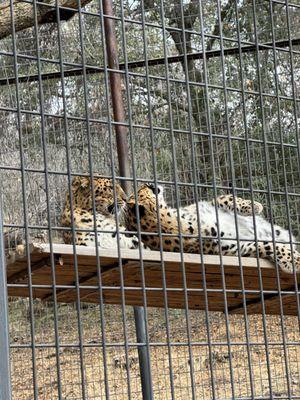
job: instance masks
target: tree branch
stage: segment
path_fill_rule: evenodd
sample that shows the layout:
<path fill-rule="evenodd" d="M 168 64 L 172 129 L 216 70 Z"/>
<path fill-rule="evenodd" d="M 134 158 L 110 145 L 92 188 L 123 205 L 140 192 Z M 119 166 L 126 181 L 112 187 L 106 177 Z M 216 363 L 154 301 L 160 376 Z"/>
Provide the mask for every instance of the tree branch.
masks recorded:
<path fill-rule="evenodd" d="M 13 0 L 14 26 L 16 32 L 34 26 L 34 22 L 35 18 L 34 13 L 33 4 L 26 2 L 26 3 L 19 0 Z M 56 21 L 56 0 L 44 0 L 45 5 L 37 4 L 37 18 L 38 24 L 42 24 Z M 8 36 L 12 33 L 11 9 L 11 5 L 10 1 L 1 4 L 0 13 L 0 40 Z M 74 11 L 70 10 L 60 9 L 60 14 L 59 16 L 60 20 L 66 20 L 72 17 L 78 9 L 78 4 L 77 0 L 59 0 L 59 7 L 73 8 Z M 82 7 L 89 3 L 92 0 L 81 0 L 81 7 Z"/>
<path fill-rule="evenodd" d="M 231 17 L 233 12 L 233 6 L 235 2 L 235 0 L 229 0 L 227 4 L 222 8 L 221 13 L 221 20 L 219 21 L 218 17 L 217 17 L 214 28 L 211 34 L 214 36 L 219 36 L 220 34 L 220 27 L 223 22 L 227 19 L 228 21 Z M 206 49 L 206 51 L 207 51 L 211 50 L 216 39 L 215 37 L 211 37 L 208 42 Z"/>

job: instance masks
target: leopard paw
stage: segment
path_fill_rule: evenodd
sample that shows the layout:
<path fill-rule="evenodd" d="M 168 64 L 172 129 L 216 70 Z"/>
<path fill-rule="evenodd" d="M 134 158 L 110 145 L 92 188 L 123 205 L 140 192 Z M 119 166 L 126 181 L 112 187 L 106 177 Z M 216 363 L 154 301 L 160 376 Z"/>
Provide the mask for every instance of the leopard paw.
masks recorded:
<path fill-rule="evenodd" d="M 278 265 L 279 265 L 282 270 L 283 271 L 287 273 L 292 274 L 294 273 L 294 268 L 296 273 L 300 273 L 300 254 L 297 250 L 293 252 L 293 256 L 292 258 L 292 254 L 289 250 L 288 252 L 285 252 L 285 254 L 281 256 L 277 256 Z"/>
<path fill-rule="evenodd" d="M 252 201 L 250 200 L 243 200 L 243 202 L 241 206 L 241 213 L 244 215 L 248 216 L 253 215 L 253 210 L 254 212 L 254 214 L 258 215 L 262 213 L 263 209 L 263 205 L 261 203 L 254 201 L 253 204 L 253 208 L 252 205 Z"/>

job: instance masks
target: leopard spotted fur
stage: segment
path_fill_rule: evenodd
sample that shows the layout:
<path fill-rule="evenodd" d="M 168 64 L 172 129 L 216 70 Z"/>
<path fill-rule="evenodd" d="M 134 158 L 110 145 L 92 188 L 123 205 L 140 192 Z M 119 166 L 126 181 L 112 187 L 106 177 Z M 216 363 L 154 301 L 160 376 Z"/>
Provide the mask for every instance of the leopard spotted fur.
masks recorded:
<path fill-rule="evenodd" d="M 126 196 L 120 185 L 115 185 L 116 200 L 115 202 L 113 183 L 111 179 L 97 178 L 93 178 L 93 185 L 96 214 L 96 218 L 94 218 L 93 209 L 93 198 L 92 194 L 91 181 L 89 177 L 84 177 L 77 176 L 73 179 L 71 187 L 72 193 L 73 216 L 71 210 L 71 205 L 69 193 L 66 196 L 66 201 L 61 220 L 62 226 L 70 228 L 74 225 L 75 233 L 75 245 L 95 246 L 95 223 L 97 228 L 97 244 L 102 248 L 117 248 L 118 240 L 121 248 L 135 249 L 139 245 L 136 236 L 124 234 L 125 228 L 121 223 L 118 227 L 119 239 L 117 233 L 116 210 L 117 210 L 120 222 L 122 221 L 122 212 L 126 204 Z M 64 243 L 73 244 L 71 229 L 63 233 Z"/>
<path fill-rule="evenodd" d="M 138 225 L 137 211 L 139 216 L 142 241 L 153 250 L 160 250 L 161 244 L 165 251 L 179 252 L 182 248 L 183 252 L 198 253 L 203 250 L 204 254 L 213 254 L 234 255 L 249 256 L 266 258 L 278 263 L 281 269 L 287 273 L 300 272 L 300 253 L 290 245 L 290 232 L 274 224 L 275 247 L 273 243 L 272 225 L 260 214 L 263 209 L 262 205 L 256 202 L 252 205 L 251 201 L 240 198 L 234 198 L 231 194 L 218 197 L 215 205 L 214 202 L 203 201 L 178 210 L 168 206 L 163 195 L 163 189 L 160 185 L 156 188 L 152 184 L 142 186 L 138 192 L 136 205 L 135 196 L 131 196 L 127 203 L 126 214 L 126 225 L 128 230 L 137 231 Z M 237 239 L 234 209 L 238 212 L 236 216 L 239 235 L 239 241 Z M 162 233 L 162 238 L 158 236 L 159 228 Z M 179 235 L 183 236 L 180 244 Z M 256 214 L 253 219 L 252 210 Z M 292 242 L 297 240 L 291 236 Z M 201 243 L 198 239 L 201 235 Z M 254 228 L 254 218 L 256 223 Z"/>

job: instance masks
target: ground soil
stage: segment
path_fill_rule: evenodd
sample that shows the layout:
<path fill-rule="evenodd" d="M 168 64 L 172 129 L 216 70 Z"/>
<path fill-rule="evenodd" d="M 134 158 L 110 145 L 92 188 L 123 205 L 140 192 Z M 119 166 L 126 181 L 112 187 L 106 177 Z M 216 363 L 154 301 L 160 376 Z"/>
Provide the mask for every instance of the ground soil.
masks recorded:
<path fill-rule="evenodd" d="M 187 314 L 184 310 L 149 309 L 147 311 L 149 346 L 154 399 L 165 400 L 174 398 L 180 400 L 197 399 L 239 399 L 300 398 L 300 347 L 299 320 L 295 317 L 266 316 L 264 320 L 261 315 L 245 317 L 215 313 L 206 314 L 202 311 L 191 311 Z M 126 307 L 123 313 L 120 306 L 104 306 L 102 320 L 99 306 L 82 304 L 79 313 L 74 305 L 59 304 L 55 316 L 53 304 L 34 301 L 34 341 L 31 332 L 31 314 L 28 300 L 10 301 L 10 327 L 13 400 L 29 400 L 34 399 L 49 400 L 61 398 L 68 400 L 100 400 L 108 398 L 112 400 L 142 399 L 132 306 Z"/>

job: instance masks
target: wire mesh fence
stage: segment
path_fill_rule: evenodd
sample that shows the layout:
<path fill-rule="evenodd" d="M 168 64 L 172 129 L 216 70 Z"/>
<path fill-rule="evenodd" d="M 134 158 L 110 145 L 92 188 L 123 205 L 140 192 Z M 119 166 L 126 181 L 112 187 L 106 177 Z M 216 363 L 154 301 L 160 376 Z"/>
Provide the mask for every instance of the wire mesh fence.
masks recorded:
<path fill-rule="evenodd" d="M 253 398 L 269 397 L 268 368 L 270 372 L 275 397 L 288 397 L 280 318 L 275 316 L 266 316 L 270 361 L 269 366 L 266 357 L 265 343 L 261 315 L 249 316 L 249 344 L 247 344 L 244 319 L 238 316 L 231 316 L 229 322 L 231 341 L 232 366 L 234 374 L 234 388 L 236 398 L 251 398 L 251 379 L 253 386 Z M 207 323 L 202 312 L 191 310 L 189 314 L 191 324 L 196 398 L 213 398 L 211 382 L 211 372 L 215 381 L 215 398 L 232 398 L 228 344 L 226 339 L 225 318 L 221 313 L 211 313 L 208 324 L 211 334 L 210 342 L 212 346 L 212 367 L 210 363 L 207 333 Z M 137 350 L 135 344 L 135 330 L 132 308 L 126 308 L 128 341 L 132 343 L 128 350 L 128 367 L 123 342 L 123 333 L 119 328 L 122 323 L 120 306 L 107 306 L 105 310 L 107 355 L 107 381 L 112 399 L 125 399 L 129 398 L 127 377 L 130 377 L 131 398 L 142 398 Z M 12 348 L 11 352 L 12 372 L 12 388 L 17 398 L 24 399 L 33 397 L 31 350 L 24 348 L 21 352 L 18 345 L 30 343 L 30 320 L 27 301 L 10 302 L 10 314 L 15 316 L 11 323 Z M 60 353 L 62 369 L 60 378 L 64 398 L 82 398 L 82 382 L 79 350 L 77 346 L 78 338 L 76 309 L 71 305 L 59 305 L 58 321 L 61 338 Z M 83 338 L 85 345 L 84 358 L 85 386 L 88 398 L 105 398 L 105 385 L 103 355 L 101 347 L 102 338 L 99 329 L 101 323 L 97 306 L 88 305 L 82 310 L 81 319 L 84 334 Z M 42 345 L 37 350 L 37 372 L 40 398 L 57 398 L 57 369 L 55 348 L 50 347 L 53 342 L 53 307 L 37 301 L 35 307 L 37 344 Z M 164 310 L 149 308 L 148 328 L 151 345 L 151 358 L 153 389 L 154 398 L 171 398 L 171 387 L 170 368 Z M 189 372 L 190 366 L 185 327 L 183 323 L 181 310 L 169 310 L 169 316 L 173 388 L 175 398 L 192 398 Z M 294 317 L 284 317 L 292 398 L 298 398 L 299 372 L 298 332 Z M 249 372 L 248 345 L 250 349 L 251 369 L 251 378 Z"/>
<path fill-rule="evenodd" d="M 158 0 L 124 1 L 97 0 L 24 1 L 0 2 L 0 169 L 2 213 L 9 299 L 7 332 L 9 336 L 12 399 L 296 399 L 300 399 L 299 282 L 300 192 L 299 90 L 300 74 L 300 3 L 279 0 L 208 1 Z M 221 195 L 234 195 L 228 214 L 234 232 L 231 238 L 223 223 L 221 207 L 213 207 L 211 219 L 218 237 L 209 251 L 205 246 L 213 231 L 202 233 L 202 206 L 191 205 L 203 201 L 216 203 Z M 145 183 L 153 185 L 155 229 L 149 232 L 151 219 L 145 226 L 143 208 L 134 206 L 136 227 L 128 224 L 128 200 L 139 203 L 139 190 Z M 158 206 L 161 199 L 158 187 L 163 188 L 174 230 L 168 230 Z M 284 264 L 268 250 L 282 245 L 291 258 Z M 240 216 L 238 198 L 247 199 L 249 216 Z M 253 251 L 248 265 L 244 257 L 250 229 Z M 74 181 L 79 177 L 83 198 L 78 204 Z M 110 179 L 104 201 L 100 196 L 102 179 Z M 262 203 L 264 220 L 255 214 L 254 201 Z M 186 211 L 194 216 L 188 231 L 184 230 Z M 242 218 L 249 218 L 248 230 L 243 230 Z M 262 225 L 267 226 L 264 237 L 259 233 Z M 198 247 L 196 251 L 186 245 L 189 241 Z M 281 272 L 288 263 L 291 274 Z M 126 192 L 120 199 L 119 184 Z M 269 264 L 260 257 L 274 258 Z M 262 252 L 262 241 L 270 248 Z M 71 208 L 66 212 L 66 195 Z M 184 252 L 195 253 L 190 259 Z M 86 251 L 78 244 L 88 244 Z M 173 249 L 167 246 L 176 239 Z"/>

